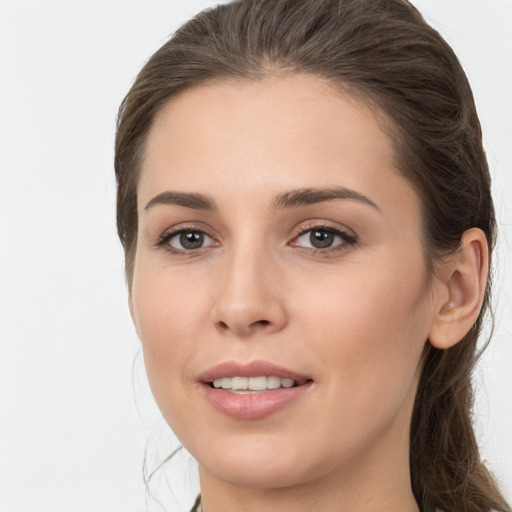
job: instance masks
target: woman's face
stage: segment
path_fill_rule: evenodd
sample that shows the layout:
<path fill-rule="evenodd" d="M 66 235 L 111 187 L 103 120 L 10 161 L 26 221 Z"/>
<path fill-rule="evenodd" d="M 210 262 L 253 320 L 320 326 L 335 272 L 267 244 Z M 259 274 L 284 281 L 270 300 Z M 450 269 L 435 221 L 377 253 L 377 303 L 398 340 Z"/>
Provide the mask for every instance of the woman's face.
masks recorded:
<path fill-rule="evenodd" d="M 390 141 L 364 104 L 332 90 L 316 77 L 296 75 L 257 82 L 215 83 L 186 91 L 163 107 L 149 134 L 138 190 L 139 231 L 130 308 L 143 348 L 145 364 L 154 396 L 169 425 L 199 463 L 202 477 L 248 487 L 277 487 L 365 474 L 376 467 L 407 466 L 409 423 L 419 371 L 419 363 L 435 311 L 436 284 L 427 290 L 418 194 L 397 171 Z"/>

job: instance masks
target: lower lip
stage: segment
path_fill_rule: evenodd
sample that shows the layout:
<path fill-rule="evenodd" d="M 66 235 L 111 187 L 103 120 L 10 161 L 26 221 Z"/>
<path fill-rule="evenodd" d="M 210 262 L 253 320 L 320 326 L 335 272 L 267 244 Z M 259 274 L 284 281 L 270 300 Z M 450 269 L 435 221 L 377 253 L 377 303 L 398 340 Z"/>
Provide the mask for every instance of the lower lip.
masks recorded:
<path fill-rule="evenodd" d="M 252 420 L 260 419 L 270 415 L 282 409 L 289 404 L 303 396 L 306 391 L 310 388 L 311 382 L 300 386 L 289 388 L 281 388 L 250 394 L 237 394 L 214 388 L 207 384 L 203 384 L 205 395 L 207 399 L 214 408 L 224 414 L 233 418 L 239 419 Z"/>

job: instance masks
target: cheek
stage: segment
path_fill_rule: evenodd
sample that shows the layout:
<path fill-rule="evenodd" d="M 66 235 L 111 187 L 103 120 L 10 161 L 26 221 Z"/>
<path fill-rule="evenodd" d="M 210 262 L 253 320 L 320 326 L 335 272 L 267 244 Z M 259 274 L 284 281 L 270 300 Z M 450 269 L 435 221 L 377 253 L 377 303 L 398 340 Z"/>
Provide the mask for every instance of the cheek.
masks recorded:
<path fill-rule="evenodd" d="M 145 366 L 152 391 L 165 416 L 169 414 L 166 404 L 170 396 L 178 398 L 189 390 L 182 388 L 182 383 L 191 380 L 184 373 L 197 352 L 199 335 L 210 317 L 209 304 L 209 288 L 203 280 L 201 287 L 175 273 L 156 269 L 154 265 L 142 265 L 135 270 L 131 299 L 134 319 L 143 348 Z"/>
<path fill-rule="evenodd" d="M 421 258 L 404 262 L 396 262 L 392 259 L 381 258 L 376 265 L 365 267 L 364 272 L 356 272 L 340 275 L 339 279 L 326 279 L 321 284 L 322 293 L 316 293 L 308 298 L 307 303 L 314 304 L 314 309 L 303 307 L 300 316 L 311 319 L 302 326 L 308 340 L 314 340 L 316 357 L 320 367 L 320 374 L 326 387 L 328 400 L 345 405 L 336 409 L 338 415 L 349 414 L 363 421 L 368 418 L 376 419 L 381 416 L 383 421 L 399 409 L 413 383 L 429 329 L 428 293 L 422 283 L 423 268 Z M 414 276 L 407 279 L 399 279 L 399 275 Z"/>

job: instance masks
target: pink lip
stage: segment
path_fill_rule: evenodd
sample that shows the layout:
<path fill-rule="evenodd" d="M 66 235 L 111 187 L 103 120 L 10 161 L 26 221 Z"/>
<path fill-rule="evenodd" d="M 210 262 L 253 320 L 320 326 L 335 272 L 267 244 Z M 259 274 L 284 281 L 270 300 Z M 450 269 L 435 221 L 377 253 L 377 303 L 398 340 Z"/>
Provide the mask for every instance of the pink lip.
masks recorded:
<path fill-rule="evenodd" d="M 203 373 L 199 378 L 206 400 L 218 411 L 235 419 L 254 420 L 263 418 L 280 410 L 292 402 L 300 398 L 311 388 L 312 380 L 306 376 L 264 361 L 256 361 L 246 364 L 242 364 L 232 361 L 228 361 L 215 366 Z M 211 387 L 210 383 L 217 378 L 237 376 L 243 377 L 274 376 L 292 379 L 302 384 L 291 388 L 280 388 L 272 390 L 268 390 L 252 394 L 236 394 Z"/>

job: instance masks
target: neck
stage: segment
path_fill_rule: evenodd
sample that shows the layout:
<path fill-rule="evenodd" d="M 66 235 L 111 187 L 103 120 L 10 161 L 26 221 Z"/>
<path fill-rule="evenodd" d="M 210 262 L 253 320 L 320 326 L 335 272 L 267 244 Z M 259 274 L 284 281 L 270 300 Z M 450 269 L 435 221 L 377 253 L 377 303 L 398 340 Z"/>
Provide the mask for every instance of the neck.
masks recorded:
<path fill-rule="evenodd" d="M 345 482 L 327 488 L 323 485 L 312 484 L 276 489 L 245 489 L 232 486 L 228 484 L 216 485 L 203 484 L 205 478 L 201 474 L 202 504 L 202 512 L 309 512 L 313 510 L 321 510 L 325 512 L 418 512 L 419 510 L 409 485 L 404 482 L 402 486 L 395 478 L 393 483 L 389 483 L 385 486 L 374 487 L 375 480 L 368 480 L 363 487 Z"/>

